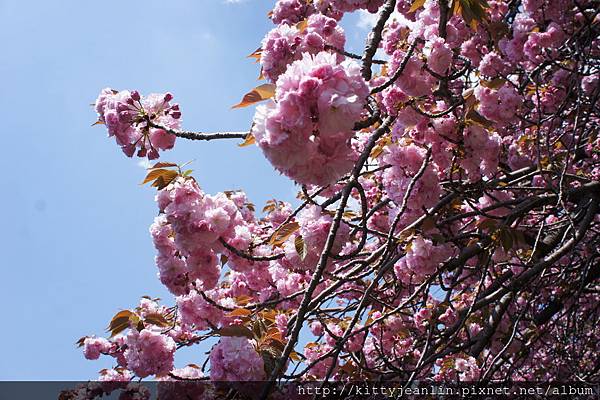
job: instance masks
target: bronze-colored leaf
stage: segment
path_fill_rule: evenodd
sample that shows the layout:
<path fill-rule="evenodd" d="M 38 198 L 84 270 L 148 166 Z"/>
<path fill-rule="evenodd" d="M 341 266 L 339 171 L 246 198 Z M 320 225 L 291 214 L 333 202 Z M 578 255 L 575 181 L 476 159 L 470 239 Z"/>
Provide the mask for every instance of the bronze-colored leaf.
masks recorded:
<path fill-rule="evenodd" d="M 478 228 L 481 230 L 486 230 L 490 232 L 496 229 L 498 223 L 496 220 L 492 219 L 486 219 L 488 218 L 480 220 L 481 221 L 477 223 Z"/>
<path fill-rule="evenodd" d="M 111 337 L 115 336 L 126 329 L 130 327 L 130 321 L 131 317 L 135 315 L 134 313 L 129 310 L 123 310 L 114 315 L 107 329 L 111 333 Z"/>
<path fill-rule="evenodd" d="M 425 0 L 415 0 L 408 11 L 408 13 L 412 13 L 416 11 L 424 6 Z"/>
<path fill-rule="evenodd" d="M 303 19 L 303 20 L 297 23 L 296 26 L 296 27 L 300 33 L 303 33 L 306 29 L 308 26 L 308 21 L 307 19 Z"/>
<path fill-rule="evenodd" d="M 500 40 L 504 38 L 509 37 L 511 31 L 509 26 L 506 22 L 502 21 L 492 21 L 487 25 L 487 29 L 494 43 L 497 47 Z"/>
<path fill-rule="evenodd" d="M 250 339 L 254 339 L 254 335 L 251 330 L 246 327 L 242 325 L 232 325 L 217 330 L 214 332 L 221 336 L 236 337 L 245 337 Z"/>
<path fill-rule="evenodd" d="M 170 172 L 171 171 L 166 169 L 162 169 L 158 168 L 160 169 L 152 169 L 146 176 L 141 184 L 142 185 L 155 180 L 163 174 Z"/>
<path fill-rule="evenodd" d="M 474 89 L 472 88 L 468 88 L 470 89 L 465 90 L 462 95 L 464 100 L 466 101 L 468 99 L 472 97 L 474 93 Z"/>
<path fill-rule="evenodd" d="M 277 327 L 272 327 L 266 332 L 266 336 L 265 339 L 267 340 L 271 340 L 276 341 L 280 343 L 284 343 L 284 341 L 280 331 L 279 331 Z"/>
<path fill-rule="evenodd" d="M 262 211 L 264 213 L 270 213 L 276 209 L 277 205 L 275 200 L 269 200 L 263 208 Z"/>
<path fill-rule="evenodd" d="M 398 237 L 398 240 L 401 242 L 408 241 L 412 239 L 412 238 L 415 234 L 415 230 L 413 229 L 405 229 L 407 230 L 403 230 Z"/>
<path fill-rule="evenodd" d="M 262 319 L 256 319 L 252 321 L 251 327 L 251 331 L 252 331 L 255 338 L 263 338 L 266 334 L 267 329 L 267 325 L 265 323 Z"/>
<path fill-rule="evenodd" d="M 383 152 L 387 145 L 391 144 L 391 136 L 388 135 L 380 139 L 374 147 L 370 155 L 370 158 L 375 159 L 379 157 Z"/>
<path fill-rule="evenodd" d="M 525 235 L 521 230 L 513 229 L 511 232 L 513 236 L 514 241 L 514 245 L 519 248 L 526 248 L 529 246 L 526 239 Z"/>
<path fill-rule="evenodd" d="M 148 170 L 162 168 L 166 168 L 175 167 L 179 166 L 175 163 L 169 162 L 158 162 L 152 166 L 148 168 Z"/>
<path fill-rule="evenodd" d="M 275 321 L 275 319 L 278 314 L 279 313 L 275 310 L 271 309 L 263 311 L 260 313 L 260 317 L 269 322 L 274 323 Z"/>
<path fill-rule="evenodd" d="M 264 84 L 255 88 L 251 91 L 249 93 L 245 94 L 240 103 L 237 104 L 231 107 L 233 108 L 242 108 L 270 98 L 274 97 L 275 93 L 275 84 Z"/>
<path fill-rule="evenodd" d="M 166 327 L 170 326 L 170 322 L 162 315 L 157 313 L 153 313 L 153 314 L 146 315 L 145 319 L 144 320 L 145 323 L 154 325 L 162 327 Z"/>
<path fill-rule="evenodd" d="M 246 305 L 252 301 L 253 300 L 251 297 L 243 295 L 235 297 L 235 300 L 238 305 L 242 305 L 242 306 Z"/>
<path fill-rule="evenodd" d="M 356 364 L 355 364 L 351 361 L 347 362 L 339 369 L 344 372 L 348 375 L 353 375 L 357 370 Z"/>
<path fill-rule="evenodd" d="M 256 143 L 256 141 L 254 135 L 251 134 L 253 133 L 248 133 L 242 143 L 238 144 L 239 147 L 246 147 Z"/>
<path fill-rule="evenodd" d="M 302 261 L 306 258 L 307 252 L 307 247 L 305 242 L 302 236 L 298 235 L 295 240 L 294 242 L 296 251 Z"/>
<path fill-rule="evenodd" d="M 495 78 L 489 81 L 485 80 L 481 80 L 480 83 L 484 87 L 496 90 L 502 87 L 506 82 L 506 80 L 502 78 Z"/>
<path fill-rule="evenodd" d="M 453 10 L 454 14 L 460 13 L 464 19 L 465 23 L 471 27 L 471 29 L 476 30 L 479 22 L 487 21 L 486 8 L 489 8 L 489 4 L 484 0 L 455 0 Z"/>
<path fill-rule="evenodd" d="M 432 230 L 436 228 L 436 219 L 433 215 L 429 217 L 425 218 L 421 224 L 421 230 L 425 232 Z"/>
<path fill-rule="evenodd" d="M 248 58 L 252 58 L 255 59 L 256 62 L 259 62 L 261 58 L 262 54 L 262 47 L 258 47 L 254 52 L 249 55 L 248 54 Z"/>
<path fill-rule="evenodd" d="M 227 317 L 247 317 L 251 315 L 252 313 L 252 311 L 242 308 L 238 308 L 226 314 Z"/>
<path fill-rule="evenodd" d="M 490 128 L 494 126 L 493 122 L 484 117 L 479 113 L 475 110 L 473 109 L 469 111 L 465 117 L 465 121 L 467 124 L 472 123 L 474 123 L 481 126 L 485 128 Z"/>
<path fill-rule="evenodd" d="M 174 180 L 179 176 L 178 172 L 173 170 L 167 170 L 167 172 L 162 174 L 155 180 L 151 186 L 156 187 L 159 191 L 167 186 Z"/>
<path fill-rule="evenodd" d="M 278 228 L 273 234 L 269 242 L 270 245 L 278 246 L 282 244 L 295 232 L 301 227 L 297 222 L 290 222 Z"/>
<path fill-rule="evenodd" d="M 502 229 L 499 233 L 499 238 L 502 246 L 505 252 L 507 252 L 512 249 L 514 241 L 513 242 L 513 237 L 510 232 L 506 229 Z"/>

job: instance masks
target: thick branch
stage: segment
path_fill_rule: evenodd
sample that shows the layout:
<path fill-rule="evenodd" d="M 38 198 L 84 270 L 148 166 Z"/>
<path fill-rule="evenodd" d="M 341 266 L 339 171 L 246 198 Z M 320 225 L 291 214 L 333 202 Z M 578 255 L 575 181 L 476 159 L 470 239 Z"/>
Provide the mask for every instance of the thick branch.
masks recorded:
<path fill-rule="evenodd" d="M 361 69 L 362 75 L 366 81 L 371 79 L 372 74 L 371 67 L 373 62 L 373 58 L 377 50 L 382 39 L 382 33 L 386 23 L 394 10 L 396 5 L 396 0 L 388 0 L 384 6 L 381 9 L 378 20 L 370 35 L 370 39 L 368 41 L 362 58 L 363 64 Z"/>

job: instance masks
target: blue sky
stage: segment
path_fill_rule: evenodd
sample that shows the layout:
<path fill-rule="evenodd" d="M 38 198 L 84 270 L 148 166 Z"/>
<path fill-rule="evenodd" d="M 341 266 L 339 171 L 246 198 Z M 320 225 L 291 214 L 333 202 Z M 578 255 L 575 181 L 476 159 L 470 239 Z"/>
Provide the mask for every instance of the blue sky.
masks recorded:
<path fill-rule="evenodd" d="M 171 91 L 181 106 L 185 128 L 207 131 L 248 129 L 253 109 L 231 110 L 230 106 L 257 83 L 258 67 L 245 56 L 257 48 L 264 34 L 273 26 L 265 16 L 274 2 L 263 0 L 230 1 L 214 0 L 46 1 L 0 0 L 0 78 L 3 151 L 0 157 L 4 168 L 1 202 L 4 229 L 0 230 L 1 265 L 0 302 L 5 306 L 1 334 L 0 380 L 32 380 L 90 379 L 97 376 L 97 371 L 112 364 L 110 359 L 86 361 L 73 343 L 83 334 L 102 334 L 112 315 L 120 309 L 134 306 L 142 295 L 160 296 L 170 303 L 172 298 L 157 280 L 153 246 L 147 230 L 157 212 L 152 188 L 138 185 L 145 173 L 138 160 L 126 158 L 101 126 L 91 127 L 96 117 L 90 105 L 103 87 L 138 90 L 143 93 Z M 179 140 L 174 150 L 164 153 L 164 161 L 183 162 L 193 160 L 194 175 L 205 191 L 212 193 L 229 189 L 244 189 L 257 206 L 274 197 L 292 202 L 296 191 L 290 181 L 274 172 L 256 147 L 239 148 L 232 142 L 191 143 Z M 195 357 L 193 350 L 183 357 Z"/>

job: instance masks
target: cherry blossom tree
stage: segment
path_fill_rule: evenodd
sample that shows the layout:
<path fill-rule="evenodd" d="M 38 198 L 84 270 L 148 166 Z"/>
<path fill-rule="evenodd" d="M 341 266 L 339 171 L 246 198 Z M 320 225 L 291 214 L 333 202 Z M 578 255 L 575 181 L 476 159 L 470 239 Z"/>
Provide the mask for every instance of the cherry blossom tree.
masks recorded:
<path fill-rule="evenodd" d="M 151 377 L 161 380 L 263 381 L 260 396 L 267 399 L 277 380 L 444 382 L 504 380 L 597 380 L 600 376 L 598 325 L 600 321 L 600 107 L 600 1 L 589 0 L 277 0 L 269 17 L 275 25 L 252 55 L 259 63 L 263 84 L 249 92 L 236 107 L 257 106 L 249 131 L 206 133 L 181 129 L 181 111 L 170 93 L 143 96 L 135 91 L 103 89 L 95 104 L 99 119 L 126 155 L 156 159 L 180 140 L 200 141 L 233 140 L 232 145 L 257 145 L 273 168 L 298 184 L 298 204 L 272 200 L 258 211 L 242 191 L 211 194 L 202 191 L 202 178 L 174 163 L 159 161 L 149 169 L 145 182 L 156 188 L 157 216 L 150 227 L 159 279 L 175 298 L 167 305 L 146 297 L 136 307 L 117 313 L 110 323 L 110 338 L 87 336 L 79 340 L 86 358 L 114 357 L 116 368 L 102 371 L 99 380 L 112 382 Z M 373 13 L 377 20 L 360 55 L 346 50 L 346 33 L 340 24 L 345 13 Z M 174 365 L 176 350 L 206 341 L 213 343 L 209 355 L 188 366 Z"/>

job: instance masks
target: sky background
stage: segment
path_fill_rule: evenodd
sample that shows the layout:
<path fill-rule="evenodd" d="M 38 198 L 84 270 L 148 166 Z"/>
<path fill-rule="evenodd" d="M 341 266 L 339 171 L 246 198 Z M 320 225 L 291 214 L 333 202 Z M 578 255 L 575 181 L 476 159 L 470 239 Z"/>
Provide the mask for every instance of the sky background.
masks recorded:
<path fill-rule="evenodd" d="M 146 174 L 138 159 L 126 158 L 102 126 L 90 126 L 97 119 L 91 105 L 102 88 L 137 89 L 141 94 L 170 91 L 181 106 L 185 129 L 208 131 L 249 129 L 254 109 L 230 110 L 245 92 L 257 85 L 258 66 L 245 57 L 256 49 L 273 24 L 265 17 L 275 1 L 176 0 L 168 1 L 144 0 L 58 0 L 52 1 L 0 0 L 0 110 L 3 150 L 0 158 L 3 168 L 0 202 L 4 229 L 0 230 L 1 267 L 0 302 L 5 307 L 0 332 L 0 380 L 93 380 L 100 369 L 113 365 L 111 357 L 88 362 L 74 344 L 81 335 L 103 335 L 109 320 L 118 310 L 135 306 L 142 295 L 161 296 L 166 304 L 172 304 L 172 297 L 156 278 L 155 252 L 147 229 L 157 214 L 153 188 L 138 185 Z M 211 193 L 231 189 L 243 189 L 259 209 L 271 197 L 294 202 L 296 190 L 289 180 L 275 173 L 256 147 L 239 148 L 231 141 L 193 143 L 178 139 L 174 150 L 163 153 L 161 160 L 180 163 L 193 160 L 190 168 L 205 191 Z M 362 46 L 364 30 L 372 20 L 366 15 L 347 16 L 344 25 L 353 28 L 349 48 Z M 202 355 L 192 348 L 175 361 L 179 368 Z"/>

